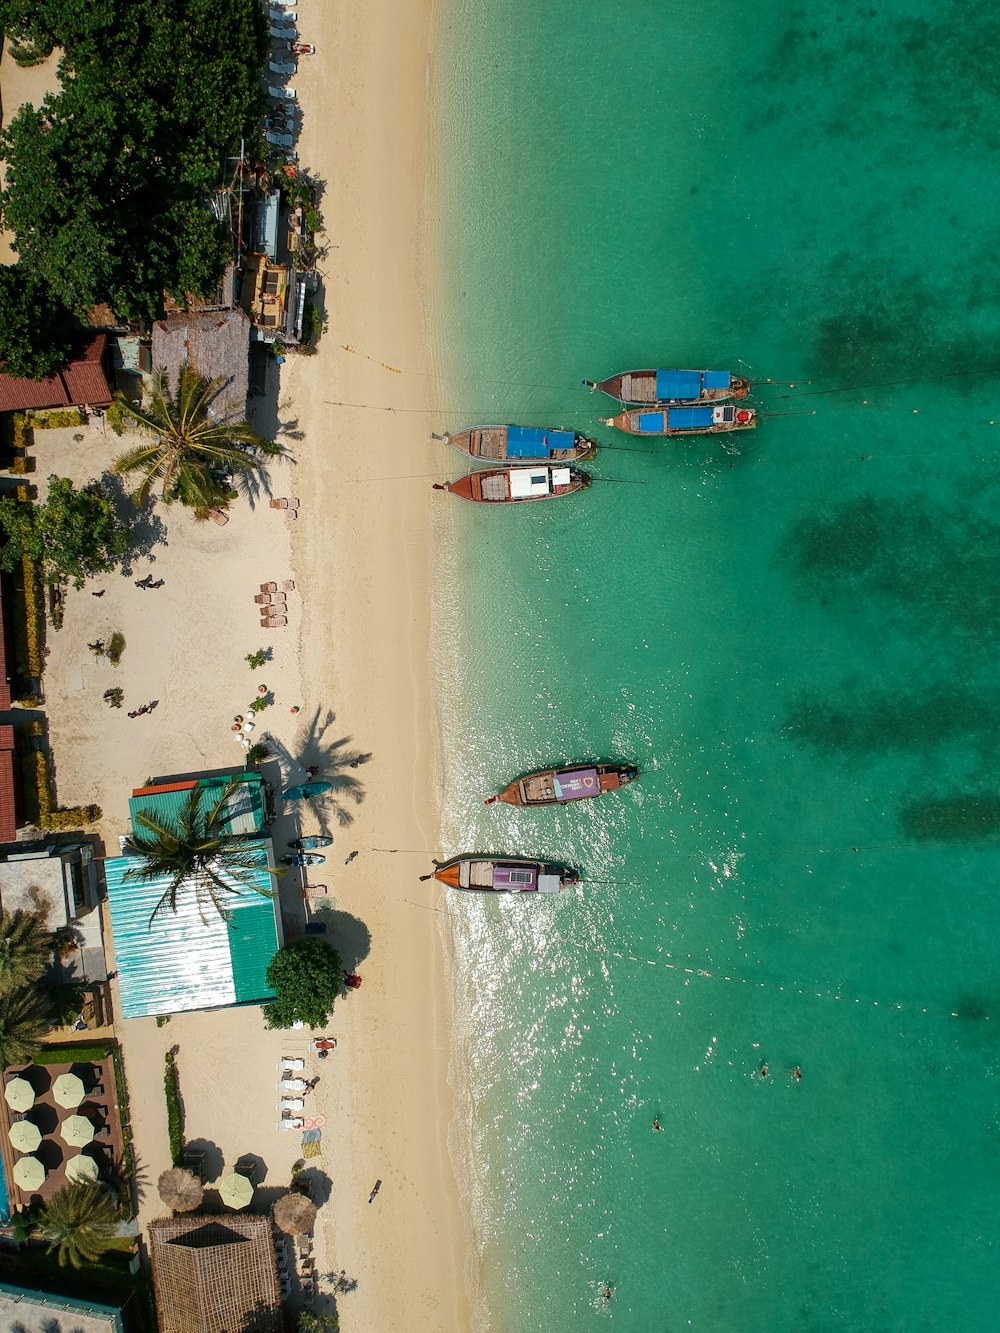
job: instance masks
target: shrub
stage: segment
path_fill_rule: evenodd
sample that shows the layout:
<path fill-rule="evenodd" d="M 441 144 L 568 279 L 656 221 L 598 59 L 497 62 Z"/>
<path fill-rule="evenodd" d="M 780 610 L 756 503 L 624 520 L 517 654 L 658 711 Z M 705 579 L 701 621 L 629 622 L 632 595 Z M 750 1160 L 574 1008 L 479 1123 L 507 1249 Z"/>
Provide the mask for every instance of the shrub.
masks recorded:
<path fill-rule="evenodd" d="M 84 824 L 96 822 L 102 817 L 102 809 L 96 805 L 59 808 L 54 807 L 51 766 L 48 754 L 42 750 L 34 750 L 22 757 L 22 770 L 27 815 L 30 822 L 47 831 L 64 831 L 78 828 Z"/>
<path fill-rule="evenodd" d="M 119 631 L 115 631 L 111 635 L 106 648 L 105 654 L 110 662 L 115 666 L 119 664 L 126 645 L 126 641 L 124 635 Z"/>
<path fill-rule="evenodd" d="M 24 413 L 16 413 L 13 418 L 13 435 L 12 442 L 14 448 L 24 450 L 28 449 L 32 443 L 33 434 L 31 424 Z"/>
<path fill-rule="evenodd" d="M 96 1063 L 107 1059 L 114 1051 L 113 1045 L 106 1043 L 94 1043 L 86 1045 L 63 1044 L 46 1046 L 33 1056 L 33 1063 L 41 1066 L 68 1063 Z"/>
<path fill-rule="evenodd" d="M 176 1048 L 165 1053 L 165 1069 L 164 1084 L 167 1108 L 169 1142 L 172 1162 L 174 1166 L 180 1166 L 184 1148 L 184 1113 L 180 1095 L 179 1080 L 175 1057 Z"/>
<path fill-rule="evenodd" d="M 247 654 L 245 658 L 251 669 L 256 669 L 264 666 L 267 660 L 268 654 L 268 650 L 262 649 L 257 650 L 257 651 Z"/>
<path fill-rule="evenodd" d="M 24 708 L 33 708 L 41 706 L 42 700 L 40 696 L 32 693 L 22 696 L 15 701 L 18 706 Z M 42 734 L 41 732 L 31 733 L 32 734 Z"/>
<path fill-rule="evenodd" d="M 276 992 L 274 1001 L 264 1005 L 262 1010 L 266 1026 L 272 1029 L 290 1028 L 295 1021 L 302 1021 L 314 1028 L 322 1026 L 327 1020 L 342 986 L 343 970 L 340 957 L 336 950 L 322 939 L 311 936 L 299 939 L 284 947 L 272 958 L 266 973 L 267 984 Z"/>
<path fill-rule="evenodd" d="M 101 819 L 103 812 L 100 806 L 93 804 L 79 806 L 54 809 L 40 825 L 47 831 L 59 832 L 76 829 L 85 824 L 94 823 Z"/>
<path fill-rule="evenodd" d="M 252 700 L 249 706 L 250 711 L 257 714 L 265 710 L 268 706 L 268 702 L 265 697 L 259 696 Z"/>
<path fill-rule="evenodd" d="M 9 470 L 12 474 L 19 475 L 26 475 L 29 470 L 29 465 L 27 457 L 22 453 L 18 453 L 13 459 Z"/>
<path fill-rule="evenodd" d="M 28 557 L 23 557 L 21 562 L 22 584 L 24 604 L 27 670 L 30 677 L 37 678 L 42 675 L 44 666 L 43 651 L 43 611 L 40 580 L 36 563 Z M 28 489 L 19 487 L 19 491 Z"/>
<path fill-rule="evenodd" d="M 122 435 L 132 419 L 129 416 L 123 404 L 123 395 L 120 391 L 115 393 L 113 400 L 106 410 L 105 415 L 106 422 L 117 435 Z"/>
<path fill-rule="evenodd" d="M 83 412 L 78 408 L 37 411 L 32 414 L 31 423 L 35 429 L 52 429 L 79 426 L 86 423 L 86 418 Z"/>
<path fill-rule="evenodd" d="M 323 322 L 320 310 L 316 303 L 311 299 L 307 299 L 303 310 L 302 341 L 303 345 L 312 345 L 323 331 Z"/>
<path fill-rule="evenodd" d="M 105 691 L 102 696 L 109 704 L 113 708 L 120 709 L 123 703 L 124 693 L 123 689 L 119 687 L 115 687 Z"/>
<path fill-rule="evenodd" d="M 272 752 L 264 742 L 258 742 L 250 746 L 246 753 L 246 759 L 248 763 L 254 765 L 262 763 L 271 757 Z"/>

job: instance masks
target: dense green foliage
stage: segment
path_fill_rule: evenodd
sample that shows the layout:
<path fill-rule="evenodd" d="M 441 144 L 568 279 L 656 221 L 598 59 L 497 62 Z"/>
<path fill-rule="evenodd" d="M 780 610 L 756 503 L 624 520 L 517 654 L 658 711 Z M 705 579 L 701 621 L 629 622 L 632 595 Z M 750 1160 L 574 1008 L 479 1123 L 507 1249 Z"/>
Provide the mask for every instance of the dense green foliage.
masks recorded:
<path fill-rule="evenodd" d="M 237 153 L 241 137 L 258 135 L 262 98 L 259 76 L 269 50 L 266 18 L 256 0 L 5 0 L 0 0 L 0 25 L 17 47 L 42 51 L 60 47 L 61 90 L 37 108 L 22 106 L 0 136 L 7 165 L 2 204 L 5 226 L 15 234 L 20 270 L 48 290 L 49 300 L 81 315 L 97 301 L 106 300 L 121 317 L 151 316 L 159 310 L 164 288 L 181 298 L 186 290 L 206 296 L 215 284 L 228 250 L 228 237 L 204 208 L 205 194 L 224 182 L 226 158 Z"/>
<path fill-rule="evenodd" d="M 20 265 L 0 266 L 0 358 L 7 373 L 21 377 L 40 378 L 66 362 L 72 354 L 72 314 L 52 295 L 50 287 L 36 276 L 30 276 Z"/>
<path fill-rule="evenodd" d="M 284 447 L 257 435 L 248 422 L 224 423 L 215 414 L 226 405 L 217 399 L 225 380 L 207 381 L 185 366 L 180 373 L 176 396 L 171 398 L 162 372 L 156 375 L 148 406 L 139 407 L 123 399 L 121 405 L 123 414 L 149 438 L 148 442 L 126 451 L 113 463 L 113 471 L 120 475 L 138 474 L 139 482 L 134 493 L 137 503 L 145 503 L 156 483 L 166 504 L 178 499 L 183 504 L 199 510 L 227 506 L 232 493 L 229 474 L 248 474 L 261 471 L 265 458 L 283 455 Z"/>
<path fill-rule="evenodd" d="M 164 1083 L 167 1111 L 168 1131 L 171 1159 L 174 1166 L 180 1165 L 184 1150 L 184 1112 L 180 1094 L 179 1076 L 177 1068 L 174 1049 L 165 1053 L 165 1068 Z"/>
<path fill-rule="evenodd" d="M 299 1316 L 297 1329 L 299 1333 L 339 1333 L 340 1326 L 339 1317 L 335 1312 L 322 1312 L 302 1311 Z"/>
<path fill-rule="evenodd" d="M 43 1065 L 70 1063 L 95 1063 L 103 1061 L 113 1054 L 114 1048 L 110 1043 L 95 1043 L 87 1045 L 50 1045 L 35 1054 L 33 1062 L 38 1065 Z"/>
<path fill-rule="evenodd" d="M 125 839 L 125 854 L 138 858 L 138 864 L 126 871 L 125 879 L 143 881 L 169 876 L 169 883 L 151 915 L 150 924 L 165 907 L 176 913 L 178 893 L 192 892 L 203 920 L 208 906 L 228 921 L 230 915 L 224 899 L 247 889 L 270 897 L 257 887 L 256 873 L 265 867 L 255 834 L 234 834 L 230 831 L 227 804 L 240 783 L 238 775 L 229 781 L 212 804 L 202 808 L 202 789 L 193 787 L 174 824 L 141 811 L 134 817 L 138 829 Z M 280 873 L 268 867 L 269 874 Z"/>
<path fill-rule="evenodd" d="M 38 1050 L 42 1039 L 51 1028 L 51 1016 L 47 998 L 40 988 L 17 990 L 0 997 L 0 1068 L 23 1063 L 32 1059 Z"/>
<path fill-rule="evenodd" d="M 308 936 L 284 946 L 273 958 L 266 973 L 267 982 L 275 992 L 275 1000 L 263 1006 L 263 1014 L 267 1028 L 278 1029 L 290 1028 L 295 1021 L 301 1021 L 314 1028 L 322 1026 L 327 1020 L 342 986 L 343 968 L 339 953 L 321 938 Z"/>
<path fill-rule="evenodd" d="M 31 986 L 39 980 L 45 971 L 52 956 L 54 940 L 39 914 L 25 912 L 18 909 L 12 912 L 0 912 L 0 995 L 6 995 Z"/>
<path fill-rule="evenodd" d="M 69 479 L 52 475 L 49 479 L 49 492 L 44 502 L 31 504 L 9 495 L 0 498 L 0 527 L 3 531 L 4 543 L 0 550 L 0 569 L 13 572 L 25 557 L 41 565 L 44 579 L 55 582 L 71 579 L 77 588 L 82 588 L 87 577 L 113 569 L 128 550 L 129 530 L 117 517 L 113 503 L 98 481 L 92 482 L 78 491 Z"/>
<path fill-rule="evenodd" d="M 62 1266 L 69 1264 L 79 1269 L 83 1263 L 95 1261 L 115 1243 L 119 1213 L 114 1198 L 98 1182 L 84 1181 L 65 1186 L 44 1205 L 40 1218 L 41 1233 Z"/>

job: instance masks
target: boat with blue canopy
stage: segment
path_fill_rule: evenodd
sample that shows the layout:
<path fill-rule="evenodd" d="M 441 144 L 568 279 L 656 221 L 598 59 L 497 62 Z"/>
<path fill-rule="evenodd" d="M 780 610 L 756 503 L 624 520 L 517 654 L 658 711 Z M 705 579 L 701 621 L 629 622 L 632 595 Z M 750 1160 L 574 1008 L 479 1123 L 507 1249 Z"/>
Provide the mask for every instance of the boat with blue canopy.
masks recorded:
<path fill-rule="evenodd" d="M 509 425 L 484 425 L 470 427 L 454 434 L 446 434 L 440 438 L 453 448 L 477 462 L 492 463 L 507 461 L 520 464 L 543 463 L 564 463 L 592 457 L 597 448 L 596 442 L 571 431 Z"/>
<path fill-rule="evenodd" d="M 599 381 L 584 380 L 583 384 L 593 389 L 598 389 L 626 405 L 679 405 L 720 402 L 747 396 L 750 388 L 750 379 L 734 376 L 730 371 L 661 369 L 646 369 L 622 372 Z"/>
<path fill-rule="evenodd" d="M 723 404 L 716 406 L 696 406 L 658 407 L 654 410 L 627 410 L 613 417 L 604 419 L 604 423 L 634 435 L 671 437 L 719 433 L 756 428 L 757 414 L 754 408 Z"/>
<path fill-rule="evenodd" d="M 508 785 L 500 793 L 485 800 L 485 804 L 501 802 L 517 806 L 538 806 L 564 804 L 600 796 L 608 792 L 616 791 L 638 778 L 638 767 L 630 764 L 585 764 L 565 768 L 541 770 L 526 774 Z"/>

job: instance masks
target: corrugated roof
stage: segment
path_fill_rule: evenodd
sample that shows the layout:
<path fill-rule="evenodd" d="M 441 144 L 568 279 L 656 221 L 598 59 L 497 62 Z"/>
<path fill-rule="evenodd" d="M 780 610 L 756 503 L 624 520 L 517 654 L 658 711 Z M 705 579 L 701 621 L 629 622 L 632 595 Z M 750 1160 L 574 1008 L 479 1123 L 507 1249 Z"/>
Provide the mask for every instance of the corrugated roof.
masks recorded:
<path fill-rule="evenodd" d="M 112 396 L 102 365 L 107 338 L 105 334 L 99 334 L 87 344 L 80 356 L 41 380 L 33 380 L 0 373 L 0 412 L 72 406 L 106 407 L 112 402 Z"/>
<path fill-rule="evenodd" d="M 217 800 L 222 790 L 231 779 L 231 775 L 221 775 L 189 782 L 160 785 L 136 789 L 129 801 L 130 814 L 133 830 L 137 832 L 136 813 L 141 810 L 158 819 L 175 825 L 193 787 L 198 786 L 203 794 L 199 804 L 199 811 L 205 811 Z M 240 786 L 231 796 L 227 805 L 227 829 L 233 834 L 261 832 L 264 827 L 265 808 L 264 804 L 263 781 L 259 773 L 248 772 L 236 775 L 240 778 Z"/>
<path fill-rule="evenodd" d="M 224 876 L 237 891 L 225 898 L 233 919 L 230 926 L 208 905 L 203 918 L 194 889 L 178 892 L 177 912 L 161 911 L 150 927 L 150 917 L 171 879 L 168 875 L 146 882 L 126 878 L 127 871 L 139 861 L 124 855 L 104 862 L 123 1017 L 128 1018 L 263 1002 L 274 996 L 264 979 L 266 968 L 282 943 L 277 898 L 261 896 Z M 271 839 L 258 839 L 260 867 L 252 872 L 255 885 L 269 894 L 274 891 L 274 880 L 265 867 L 271 863 Z"/>
<path fill-rule="evenodd" d="M 208 380 L 220 378 L 224 381 L 209 407 L 212 415 L 224 422 L 241 422 L 246 418 L 249 383 L 249 356 L 250 324 L 245 313 L 238 308 L 215 312 L 179 313 L 155 322 L 152 330 L 151 355 L 154 368 L 163 370 L 167 384 L 173 393 L 177 385 L 181 368 L 188 365 L 200 376 Z"/>

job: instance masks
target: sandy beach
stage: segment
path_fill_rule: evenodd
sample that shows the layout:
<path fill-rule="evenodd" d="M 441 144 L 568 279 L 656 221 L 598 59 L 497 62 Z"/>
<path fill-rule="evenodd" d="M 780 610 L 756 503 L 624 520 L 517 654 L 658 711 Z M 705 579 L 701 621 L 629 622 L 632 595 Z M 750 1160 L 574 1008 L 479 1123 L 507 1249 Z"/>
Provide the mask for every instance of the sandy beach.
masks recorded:
<path fill-rule="evenodd" d="M 306 0 L 298 12 L 301 36 L 318 47 L 293 80 L 304 115 L 298 160 L 326 188 L 321 202 L 328 249 L 321 262 L 326 328 L 317 352 L 268 368 L 277 407 L 256 399 L 257 425 L 285 434 L 293 459 L 271 469 L 271 493 L 300 497 L 299 521 L 291 523 L 261 500 L 234 504 L 228 526 L 196 522 L 178 507 L 155 506 L 132 566 L 67 595 L 63 628 L 49 632 L 46 696 L 59 803 L 97 802 L 109 855 L 127 826 L 127 797 L 145 779 L 239 764 L 230 724 L 263 679 L 276 699 L 257 727 L 274 752 L 272 780 L 301 779 L 310 763 L 335 782 L 332 799 L 305 814 L 302 831 L 334 834 L 323 874 L 363 986 L 339 1004 L 327 1029 L 340 1040 L 335 1056 L 313 1066 L 306 1033 L 266 1033 L 258 1009 L 176 1016 L 159 1029 L 151 1019 L 119 1023 L 129 1084 L 141 1198 L 140 1224 L 162 1213 L 155 1181 L 168 1164 L 162 1054 L 176 1044 L 188 1138 L 206 1147 L 209 1175 L 248 1153 L 260 1158 L 266 1199 L 286 1186 L 300 1143 L 275 1129 L 275 1067 L 279 1056 L 302 1056 L 320 1080 L 310 1113 L 325 1117 L 322 1157 L 313 1162 L 321 1208 L 315 1238 L 322 1291 L 336 1295 L 343 1330 L 460 1330 L 469 1326 L 464 1221 L 446 1142 L 453 1107 L 448 1081 L 449 1028 L 439 916 L 427 908 L 434 898 L 417 880 L 437 847 L 439 774 L 428 666 L 436 511 L 430 476 L 445 472 L 427 415 L 337 407 L 342 402 L 398 406 L 431 400 L 425 293 L 433 239 L 423 207 L 428 170 L 431 3 L 400 7 L 385 0 L 351 11 Z M 101 472 L 125 444 L 94 422 L 84 430 L 38 432 L 36 483 L 53 471 L 82 483 Z M 287 629 L 261 632 L 252 598 L 262 580 L 295 577 Z M 128 646 L 117 669 L 86 646 L 121 630 Z M 286 878 L 280 887 L 286 923 L 293 931 L 302 919 L 299 889 Z M 273 650 L 266 669 L 251 674 L 243 655 L 263 645 Z M 124 709 L 110 710 L 101 694 L 112 685 L 125 690 Z M 150 715 L 130 720 L 126 711 L 155 698 Z M 165 582 L 157 591 L 135 587 L 146 573 Z M 367 1200 L 376 1179 L 383 1185 L 373 1206 Z"/>

